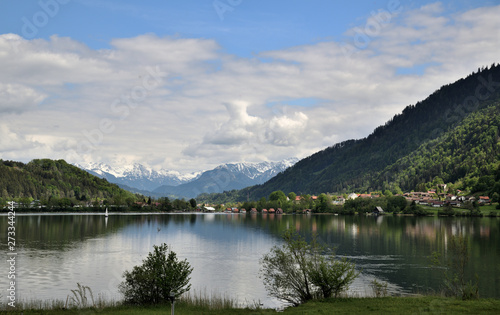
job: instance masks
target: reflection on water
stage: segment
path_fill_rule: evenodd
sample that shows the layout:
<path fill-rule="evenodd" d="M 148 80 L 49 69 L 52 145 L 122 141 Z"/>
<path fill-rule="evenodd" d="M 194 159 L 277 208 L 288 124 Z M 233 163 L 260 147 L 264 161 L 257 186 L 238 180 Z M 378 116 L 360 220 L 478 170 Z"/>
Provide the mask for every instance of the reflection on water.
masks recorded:
<path fill-rule="evenodd" d="M 273 245 L 280 244 L 280 233 L 291 226 L 305 235 L 316 232 L 320 240 L 337 248 L 337 254 L 353 260 L 362 271 L 362 276 L 356 280 L 351 289 L 351 294 L 360 296 L 372 294 L 369 288 L 371 279 L 389 282 L 389 291 L 396 295 L 439 290 L 442 272 L 429 268 L 429 256 L 434 250 L 446 254 L 448 235 L 460 232 L 470 236 L 471 256 L 469 275 L 478 274 L 480 281 L 480 294 L 484 297 L 500 297 L 500 285 L 498 269 L 500 265 L 499 226 L 497 219 L 443 218 L 331 216 L 327 215 L 293 216 L 246 214 L 151 214 L 147 215 L 110 215 L 108 219 L 101 215 L 29 215 L 16 217 L 17 268 L 18 292 L 21 298 L 65 299 L 78 282 L 91 287 L 95 294 L 100 293 L 109 298 L 120 299 L 117 289 L 124 272 L 141 263 L 155 244 L 168 243 L 181 259 L 186 258 L 194 268 L 191 282 L 195 290 L 226 294 L 244 303 L 259 301 L 270 307 L 277 306 L 278 302 L 268 298 L 259 275 L 259 260 Z M 7 216 L 0 216 L 0 234 L 7 235 Z M 5 254 L 7 248 L 6 241 L 1 243 L 0 248 Z M 3 288 L 7 278 L 5 271 L 0 282 Z"/>

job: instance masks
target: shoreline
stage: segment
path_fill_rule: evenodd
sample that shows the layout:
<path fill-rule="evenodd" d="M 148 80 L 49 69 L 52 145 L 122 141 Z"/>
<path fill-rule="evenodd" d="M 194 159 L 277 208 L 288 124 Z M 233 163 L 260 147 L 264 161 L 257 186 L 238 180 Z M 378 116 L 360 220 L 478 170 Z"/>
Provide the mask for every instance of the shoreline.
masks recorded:
<path fill-rule="evenodd" d="M 371 213 L 359 213 L 357 212 L 352 214 L 346 213 L 333 213 L 329 212 L 307 213 L 289 213 L 275 214 L 263 213 L 259 212 L 255 213 L 238 213 L 216 212 L 183 211 L 176 211 L 172 212 L 162 211 L 137 212 L 128 210 L 124 211 L 108 211 L 108 216 L 133 215 L 211 215 L 240 215 L 244 216 L 249 215 L 267 215 L 278 216 L 287 215 L 308 216 L 312 215 L 353 216 L 387 217 L 389 216 L 410 217 L 464 217 L 479 218 L 483 217 L 496 218 L 500 217 L 500 210 L 492 211 L 488 214 L 482 213 L 479 215 L 471 215 L 464 211 L 461 213 L 456 213 L 452 216 L 446 215 L 440 215 L 436 209 L 429 209 L 430 213 L 425 215 L 420 215 L 408 213 L 388 213 L 375 215 Z M 105 212 L 85 211 L 75 212 L 77 211 L 70 211 L 58 210 L 38 212 L 21 210 L 9 211 L 14 212 L 16 216 L 43 215 L 100 215 L 105 216 Z M 8 216 L 9 210 L 0 212 L 0 216 Z M 498 212 L 498 215 L 491 215 L 491 212 Z"/>

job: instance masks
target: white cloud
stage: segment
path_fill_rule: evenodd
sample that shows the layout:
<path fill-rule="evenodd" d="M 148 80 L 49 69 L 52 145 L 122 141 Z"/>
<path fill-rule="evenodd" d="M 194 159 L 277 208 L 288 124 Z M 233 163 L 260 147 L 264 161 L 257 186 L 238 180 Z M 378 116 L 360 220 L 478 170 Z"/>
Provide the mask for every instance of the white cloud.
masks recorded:
<path fill-rule="evenodd" d="M 452 16 L 443 16 L 441 4 L 433 4 L 417 10 L 401 12 L 382 27 L 366 47 L 347 57 L 340 42 L 325 42 L 280 50 L 261 52 L 249 59 L 226 54 L 214 40 L 161 37 L 151 34 L 112 40 L 110 49 L 94 50 L 73 39 L 54 36 L 47 40 L 25 40 L 13 34 L 0 35 L 0 111 L 3 117 L 0 133 L 0 149 L 3 158 L 26 160 L 39 157 L 66 158 L 70 162 L 93 161 L 111 163 L 115 161 L 139 162 L 184 171 L 206 169 L 225 162 L 273 160 L 295 156 L 304 157 L 342 140 L 367 136 L 376 126 L 382 124 L 405 107 L 424 98 L 441 86 L 465 76 L 479 67 L 497 62 L 500 48 L 499 28 L 500 6 L 476 9 Z M 407 75 L 397 74 L 398 69 L 423 67 L 421 74 Z M 300 104 L 299 99 L 316 100 L 309 104 Z M 345 32 L 352 37 L 353 30 Z M 158 73 L 156 80 L 151 71 Z"/>
<path fill-rule="evenodd" d="M 17 84 L 6 84 L 0 82 L 0 113 L 6 113 L 10 112 L 19 113 L 35 108 L 40 102 L 44 100 L 46 96 L 28 87 Z"/>
<path fill-rule="evenodd" d="M 277 147 L 287 147 L 288 150 L 295 149 L 306 136 L 304 133 L 307 127 L 308 118 L 303 112 L 283 113 L 268 116 L 264 115 L 260 117 L 249 115 L 248 110 L 251 104 L 243 101 L 234 101 L 225 105 L 229 117 L 225 121 L 218 123 L 216 129 L 208 132 L 200 143 L 193 143 L 183 152 L 189 156 L 196 157 L 218 155 L 229 157 L 225 162 L 242 160 L 242 155 L 246 161 L 255 161 L 262 158 L 261 156 L 265 150 L 276 150 Z"/>
<path fill-rule="evenodd" d="M 3 122 L 0 126 L 0 153 L 4 156 L 14 156 L 20 153 L 24 154 L 24 151 L 32 149 L 35 144 L 27 140 L 23 136 L 18 134 L 14 131 L 10 129 L 8 125 Z"/>
<path fill-rule="evenodd" d="M 266 134 L 266 138 L 271 144 L 281 146 L 291 146 L 298 145 L 302 139 L 306 138 L 304 135 L 307 126 L 308 118 L 304 113 L 300 112 L 296 112 L 292 117 L 285 116 L 279 117 L 274 117 L 270 120 L 269 124 L 268 133 Z"/>

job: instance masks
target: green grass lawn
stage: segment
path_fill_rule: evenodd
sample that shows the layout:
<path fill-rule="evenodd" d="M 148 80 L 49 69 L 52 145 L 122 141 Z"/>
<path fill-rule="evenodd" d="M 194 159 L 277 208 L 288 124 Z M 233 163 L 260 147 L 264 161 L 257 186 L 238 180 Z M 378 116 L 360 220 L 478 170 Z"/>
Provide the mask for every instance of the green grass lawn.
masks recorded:
<path fill-rule="evenodd" d="M 249 309 L 217 309 L 211 310 L 207 308 L 182 305 L 176 305 L 175 313 L 184 315 L 199 314 L 276 314 L 281 313 L 285 315 L 302 314 L 500 314 L 500 299 L 483 299 L 472 301 L 464 301 L 453 298 L 448 298 L 429 296 L 423 297 L 396 297 L 374 298 L 347 298 L 312 301 L 297 307 L 290 307 L 281 312 L 270 309 L 255 310 Z M 143 315 L 154 314 L 170 314 L 170 305 L 149 307 L 128 307 L 122 306 L 100 309 L 64 310 L 41 311 L 37 310 L 24 310 L 23 314 L 125 314 L 129 315 L 139 314 Z M 21 314 L 20 310 L 15 311 L 3 311 L 2 314 Z"/>
<path fill-rule="evenodd" d="M 500 210 L 495 208 L 499 204 L 497 203 L 494 204 L 481 206 L 480 205 L 480 209 L 482 212 L 487 214 L 488 213 L 491 211 L 496 211 L 500 212 Z"/>
<path fill-rule="evenodd" d="M 497 203 L 494 204 L 481 206 L 480 205 L 479 209 L 484 216 L 485 216 L 489 215 L 492 211 L 496 213 L 498 217 L 499 215 L 500 217 L 500 210 L 495 207 L 499 204 Z M 434 215 L 438 215 L 437 214 L 439 210 L 443 210 L 443 208 L 439 208 L 428 206 L 420 206 L 425 210 L 430 212 Z M 454 207 L 453 209 L 458 212 L 468 212 L 468 210 L 463 208 L 456 208 Z"/>
<path fill-rule="evenodd" d="M 340 299 L 331 299 L 324 301 L 314 301 L 293 309 L 288 309 L 284 314 L 391 314 L 500 314 L 500 300 L 490 299 L 486 299 L 475 301 L 463 301 L 452 298 L 430 297 L 388 297 L 386 298 L 362 298 Z"/>

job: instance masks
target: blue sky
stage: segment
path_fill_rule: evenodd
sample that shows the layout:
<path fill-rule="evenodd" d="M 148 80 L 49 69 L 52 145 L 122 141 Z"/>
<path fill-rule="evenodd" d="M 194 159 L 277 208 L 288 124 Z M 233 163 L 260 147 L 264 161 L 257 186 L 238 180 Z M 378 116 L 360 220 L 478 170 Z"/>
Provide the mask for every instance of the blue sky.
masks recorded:
<path fill-rule="evenodd" d="M 47 39 L 55 34 L 82 42 L 94 49 L 110 48 L 110 41 L 115 38 L 126 38 L 148 33 L 153 33 L 159 36 L 177 36 L 185 38 L 214 38 L 226 52 L 240 56 L 249 57 L 254 53 L 331 40 L 346 40 L 345 32 L 355 26 L 364 26 L 365 21 L 372 12 L 382 9 L 387 10 L 392 1 L 336 1 L 322 0 L 302 1 L 226 0 L 214 1 L 210 0 L 156 1 L 65 0 L 60 3 L 56 0 L 41 0 L 52 10 L 59 11 L 42 27 L 37 27 L 38 31 L 34 37 Z M 4 33 L 14 33 L 23 36 L 24 17 L 32 22 L 38 12 L 44 8 L 36 1 L 3 0 L 0 4 L 1 13 L 0 30 Z M 499 4 L 499 1 L 489 0 L 472 1 L 468 0 L 444 2 L 444 15 L 449 15 L 484 6 Z M 396 0 L 392 2 L 408 11 L 436 1 L 414 1 Z M 59 9 L 51 5 L 55 1 Z M 25 37 L 33 38 L 30 33 Z"/>
<path fill-rule="evenodd" d="M 183 171 L 196 171 L 229 162 L 276 160 L 291 157 L 301 158 L 346 139 L 363 137 L 407 106 L 421 100 L 444 84 L 452 82 L 483 66 L 498 62 L 500 0 L 471 1 L 363 1 L 347 2 L 320 0 L 313 1 L 205 0 L 174 1 L 58 0 L 25 1 L 3 0 L 0 4 L 0 66 L 0 95 L 5 96 L 0 111 L 5 119 L 0 125 L 0 158 L 28 161 L 34 158 L 64 158 L 71 162 L 103 162 L 116 165 L 138 162 L 161 168 Z"/>

